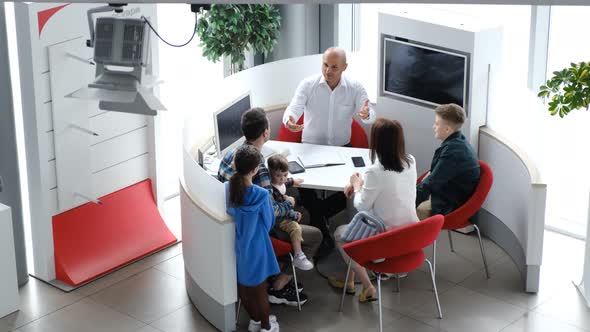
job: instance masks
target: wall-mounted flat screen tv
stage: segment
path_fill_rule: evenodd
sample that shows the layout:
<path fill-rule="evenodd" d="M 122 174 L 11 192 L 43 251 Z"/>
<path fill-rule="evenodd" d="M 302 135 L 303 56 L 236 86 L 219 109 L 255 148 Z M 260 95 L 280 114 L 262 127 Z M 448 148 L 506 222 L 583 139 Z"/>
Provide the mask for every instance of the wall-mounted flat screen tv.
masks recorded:
<path fill-rule="evenodd" d="M 467 54 L 446 50 L 433 46 L 415 43 L 398 38 L 383 36 L 382 67 L 382 94 L 435 106 L 442 104 L 455 103 L 466 109 L 469 65 L 469 58 Z"/>

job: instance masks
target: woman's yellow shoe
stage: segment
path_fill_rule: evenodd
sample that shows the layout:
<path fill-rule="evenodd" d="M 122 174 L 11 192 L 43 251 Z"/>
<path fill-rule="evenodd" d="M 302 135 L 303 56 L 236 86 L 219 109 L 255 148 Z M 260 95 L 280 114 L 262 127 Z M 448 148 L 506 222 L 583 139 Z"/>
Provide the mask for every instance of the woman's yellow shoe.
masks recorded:
<path fill-rule="evenodd" d="M 345 285 L 344 281 L 336 279 L 335 277 L 328 277 L 328 281 L 330 285 L 331 286 L 338 289 L 343 289 Z M 346 289 L 346 294 L 353 295 L 355 295 L 356 291 L 354 283 L 349 283 L 347 288 Z"/>
<path fill-rule="evenodd" d="M 376 296 L 376 289 L 372 286 L 362 290 L 361 294 L 359 296 L 359 302 L 363 303 L 366 302 L 371 302 L 379 300 Z"/>

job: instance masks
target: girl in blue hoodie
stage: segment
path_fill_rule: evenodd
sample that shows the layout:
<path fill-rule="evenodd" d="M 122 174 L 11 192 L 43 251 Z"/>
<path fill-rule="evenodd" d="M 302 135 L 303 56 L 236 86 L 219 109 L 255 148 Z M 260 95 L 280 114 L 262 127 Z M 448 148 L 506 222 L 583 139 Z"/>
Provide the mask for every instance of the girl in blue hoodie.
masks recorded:
<path fill-rule="evenodd" d="M 268 233 L 274 225 L 275 219 L 269 191 L 252 183 L 252 178 L 258 171 L 261 156 L 258 150 L 248 143 L 239 147 L 235 153 L 234 162 L 235 172 L 226 184 L 227 213 L 234 218 L 236 235 L 235 240 L 235 248 L 237 268 L 238 292 L 240 298 L 251 319 L 248 331 L 265 331 L 279 332 L 279 327 L 275 316 L 269 315 L 270 308 L 268 300 L 266 278 L 279 273 L 279 268 Z"/>

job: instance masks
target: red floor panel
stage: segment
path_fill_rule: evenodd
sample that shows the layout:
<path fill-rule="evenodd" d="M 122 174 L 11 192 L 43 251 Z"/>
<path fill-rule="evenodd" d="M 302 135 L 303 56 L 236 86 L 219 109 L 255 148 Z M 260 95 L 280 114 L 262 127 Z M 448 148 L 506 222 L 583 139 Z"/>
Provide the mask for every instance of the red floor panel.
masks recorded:
<path fill-rule="evenodd" d="M 151 180 L 148 179 L 100 198 L 102 205 L 91 203 L 86 204 L 60 214 L 53 217 L 53 229 L 56 275 L 57 279 L 73 286 L 77 286 L 154 252 L 177 241 L 164 222 L 158 211 L 151 189 Z"/>

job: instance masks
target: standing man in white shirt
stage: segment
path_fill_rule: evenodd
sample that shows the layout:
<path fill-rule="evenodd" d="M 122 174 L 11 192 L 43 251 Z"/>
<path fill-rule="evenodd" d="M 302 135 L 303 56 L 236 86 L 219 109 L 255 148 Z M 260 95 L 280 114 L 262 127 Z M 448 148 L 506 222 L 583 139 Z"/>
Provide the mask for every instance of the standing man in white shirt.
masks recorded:
<path fill-rule="evenodd" d="M 294 96 L 283 116 L 283 122 L 288 130 L 295 132 L 303 131 L 302 136 L 302 142 L 307 143 L 326 145 L 346 146 L 350 144 L 351 125 L 355 112 L 364 123 L 369 124 L 373 123 L 375 119 L 375 111 L 371 109 L 366 91 L 361 83 L 343 75 L 347 67 L 346 53 L 342 48 L 331 47 L 324 52 L 321 70 L 321 74 L 314 75 L 304 79 L 297 88 Z M 304 125 L 297 125 L 297 120 L 305 113 Z"/>
<path fill-rule="evenodd" d="M 302 132 L 302 143 L 339 146 L 350 146 L 351 130 L 352 121 L 355 114 L 366 124 L 372 124 L 376 118 L 374 110 L 370 107 L 368 97 L 365 89 L 361 83 L 342 74 L 347 68 L 346 53 L 342 48 L 331 47 L 324 52 L 322 60 L 321 73 L 305 78 L 298 86 L 292 99 L 283 116 L 283 122 L 287 129 L 293 132 Z M 302 204 L 310 211 L 311 224 L 321 230 L 324 236 L 324 241 L 320 249 L 320 255 L 328 252 L 335 246 L 328 230 L 327 219 L 346 208 L 346 198 L 343 193 L 336 193 L 323 200 L 318 199 L 315 191 L 310 189 L 300 189 Z M 297 121 L 305 113 L 303 125 L 297 125 Z"/>

